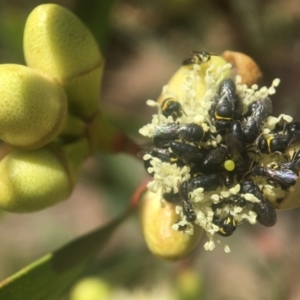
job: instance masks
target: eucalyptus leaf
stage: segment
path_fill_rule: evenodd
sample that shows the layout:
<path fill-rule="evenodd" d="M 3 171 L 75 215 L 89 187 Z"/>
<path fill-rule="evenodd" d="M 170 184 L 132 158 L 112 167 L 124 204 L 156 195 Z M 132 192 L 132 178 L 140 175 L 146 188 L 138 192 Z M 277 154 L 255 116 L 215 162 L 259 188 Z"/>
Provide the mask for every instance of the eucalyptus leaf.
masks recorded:
<path fill-rule="evenodd" d="M 0 300 L 22 300 L 26 299 L 35 300 L 53 300 L 75 281 L 81 273 L 89 264 L 94 257 L 106 244 L 106 243 L 120 223 L 130 214 L 131 210 L 127 210 L 126 212 L 105 226 L 71 242 L 57 251 L 46 255 L 32 263 L 6 279 L 0 283 Z"/>

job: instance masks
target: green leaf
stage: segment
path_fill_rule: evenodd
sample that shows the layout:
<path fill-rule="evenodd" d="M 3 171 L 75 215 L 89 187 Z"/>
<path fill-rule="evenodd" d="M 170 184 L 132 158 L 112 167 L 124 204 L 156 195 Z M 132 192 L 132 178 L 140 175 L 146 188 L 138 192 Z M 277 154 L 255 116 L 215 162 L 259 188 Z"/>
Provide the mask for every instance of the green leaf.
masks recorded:
<path fill-rule="evenodd" d="M 59 295 L 77 279 L 80 274 L 89 264 L 94 257 L 96 253 L 104 247 L 107 241 L 121 222 L 128 216 L 132 210 L 127 210 L 126 212 L 104 227 L 97 230 L 71 242 L 55 252 L 48 254 L 34 262 L 0 283 L 0 300 L 22 300 L 26 299 L 35 300 L 56 300 Z"/>

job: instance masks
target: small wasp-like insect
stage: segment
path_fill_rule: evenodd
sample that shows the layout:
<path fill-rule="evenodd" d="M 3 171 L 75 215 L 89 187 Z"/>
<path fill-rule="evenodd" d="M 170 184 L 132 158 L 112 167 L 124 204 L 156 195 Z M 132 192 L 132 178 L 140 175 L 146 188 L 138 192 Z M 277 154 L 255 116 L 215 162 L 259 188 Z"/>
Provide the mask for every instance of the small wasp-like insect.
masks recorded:
<path fill-rule="evenodd" d="M 246 205 L 246 201 L 244 198 L 239 195 L 230 195 L 229 197 L 221 199 L 220 202 L 217 203 L 212 205 L 212 208 L 214 211 L 219 208 L 222 208 L 227 205 L 234 207 L 235 206 L 239 207 L 243 207 Z"/>
<path fill-rule="evenodd" d="M 199 148 L 195 146 L 181 142 L 175 141 L 171 141 L 169 145 L 173 153 L 182 161 L 186 164 L 188 165 L 192 164 L 197 165 L 202 163 L 204 156 L 204 152 Z"/>
<path fill-rule="evenodd" d="M 142 157 L 146 154 L 150 154 L 153 157 L 160 159 L 162 162 L 166 162 L 171 163 L 171 164 L 176 163 L 179 165 L 183 165 L 183 163 L 175 154 L 171 153 L 168 149 L 162 148 L 153 148 L 151 149 L 146 151 L 142 151 L 138 153 L 139 158 L 140 157 Z M 154 172 L 149 173 L 148 169 L 152 167 L 151 163 L 151 159 L 146 159 L 148 160 L 144 160 L 144 167 L 147 172 L 150 176 L 154 176 Z"/>
<path fill-rule="evenodd" d="M 189 198 L 189 190 L 188 183 L 187 181 L 183 181 L 181 185 L 179 190 L 179 194 L 181 199 L 182 205 L 182 209 L 183 213 L 186 217 L 186 220 L 189 222 L 193 222 L 196 220 L 197 216 L 193 208 L 193 205 Z"/>
<path fill-rule="evenodd" d="M 179 117 L 181 117 L 183 112 L 181 104 L 179 102 L 172 98 L 168 98 L 164 100 L 161 105 L 162 114 L 166 117 L 172 116 L 172 117 L 174 121 Z"/>
<path fill-rule="evenodd" d="M 278 133 L 276 132 L 267 137 L 260 137 L 257 142 L 259 150 L 262 153 L 268 153 L 266 154 L 277 152 L 283 153 L 288 149 L 300 144 L 300 123 L 298 122 L 291 122 L 284 125 L 283 133 Z"/>
<path fill-rule="evenodd" d="M 278 169 L 285 170 L 283 169 L 288 169 L 292 171 L 293 172 L 298 175 L 298 174 L 300 170 L 300 149 L 299 151 L 295 151 L 290 161 L 285 161 L 275 165 L 273 168 Z"/>
<path fill-rule="evenodd" d="M 268 97 L 261 99 L 251 104 L 250 107 L 251 114 L 242 124 L 242 128 L 244 136 L 244 139 L 246 143 L 250 143 L 254 142 L 259 134 L 262 125 L 264 120 L 269 116 L 271 115 L 272 111 L 272 103 L 269 97 Z"/>
<path fill-rule="evenodd" d="M 279 185 L 283 190 L 287 190 L 288 189 L 295 184 L 298 177 L 297 174 L 289 169 L 283 168 L 284 166 L 283 164 L 281 168 L 280 165 L 277 167 L 273 166 L 273 167 L 258 166 L 254 166 L 251 170 L 250 172 L 252 176 L 263 177 L 267 178 L 269 182 L 270 183 L 274 185 Z"/>
<path fill-rule="evenodd" d="M 201 165 L 200 170 L 205 174 L 209 174 L 222 172 L 224 169 L 224 163 L 227 157 L 227 149 L 224 147 L 219 147 L 214 149 L 213 149 L 206 154 Z"/>
<path fill-rule="evenodd" d="M 189 181 L 189 190 L 192 191 L 198 188 L 202 188 L 206 191 L 212 191 L 216 189 L 220 186 L 221 186 L 221 183 L 219 175 L 215 174 L 205 175 L 195 174 Z"/>
<path fill-rule="evenodd" d="M 208 62 L 211 58 L 212 55 L 216 55 L 214 54 L 210 54 L 209 52 L 205 51 L 193 51 L 191 52 L 193 56 L 192 57 L 187 59 L 183 61 L 182 65 L 200 64 Z"/>
<path fill-rule="evenodd" d="M 171 123 L 158 126 L 154 134 L 154 144 L 158 147 L 162 147 L 167 145 L 172 141 L 179 139 L 195 143 L 206 140 L 207 136 L 206 132 L 205 132 L 201 126 L 195 123 L 182 124 Z"/>
<path fill-rule="evenodd" d="M 220 217 L 216 215 L 214 215 L 213 219 L 213 223 L 219 227 L 219 229 L 217 232 L 219 235 L 227 237 L 233 234 L 237 227 L 237 223 L 233 216 L 229 214 L 228 216 L 224 217 Z"/>
<path fill-rule="evenodd" d="M 230 158 L 234 163 L 234 171 L 238 174 L 242 174 L 246 172 L 248 170 L 250 162 L 245 146 L 244 137 L 244 135 L 240 121 L 233 121 L 228 129 L 226 134 L 225 139 L 226 144 Z"/>
<path fill-rule="evenodd" d="M 232 121 L 241 118 L 241 117 L 237 110 L 239 109 L 239 100 L 236 94 L 236 88 L 235 84 L 232 79 L 226 77 L 220 84 L 218 93 L 218 97 L 214 97 L 213 102 L 211 109 L 211 112 L 213 112 L 213 119 L 216 126 L 218 130 L 223 130 L 229 127 Z"/>
<path fill-rule="evenodd" d="M 213 191 L 217 189 L 217 188 L 221 186 L 225 186 L 228 188 L 232 187 L 234 183 L 234 177 L 232 173 L 228 172 L 223 172 L 223 173 L 204 175 L 197 173 L 195 173 L 193 177 L 188 181 L 189 186 L 189 190 L 192 191 L 198 188 L 202 188 L 206 191 Z"/>
<path fill-rule="evenodd" d="M 226 217 L 222 217 L 215 214 L 213 218 L 213 223 L 218 226 L 219 226 L 219 230 L 217 233 L 223 236 L 229 236 L 236 230 L 237 224 L 237 223 L 233 216 L 229 213 Z M 238 207 L 242 207 L 246 206 L 246 200 L 242 197 L 239 195 L 231 195 L 231 196 L 221 199 L 219 203 L 211 205 L 214 212 L 218 209 L 223 208 L 228 205 L 228 206 L 233 207 L 237 206 Z"/>
<path fill-rule="evenodd" d="M 251 180 L 246 180 L 240 183 L 240 193 L 243 194 L 249 193 L 254 195 L 256 198 L 260 200 L 260 202 L 254 203 L 252 209 L 257 215 L 257 221 L 261 224 L 267 227 L 269 227 L 274 226 L 277 220 L 277 216 L 275 211 L 273 207 L 264 197 L 258 185 Z"/>

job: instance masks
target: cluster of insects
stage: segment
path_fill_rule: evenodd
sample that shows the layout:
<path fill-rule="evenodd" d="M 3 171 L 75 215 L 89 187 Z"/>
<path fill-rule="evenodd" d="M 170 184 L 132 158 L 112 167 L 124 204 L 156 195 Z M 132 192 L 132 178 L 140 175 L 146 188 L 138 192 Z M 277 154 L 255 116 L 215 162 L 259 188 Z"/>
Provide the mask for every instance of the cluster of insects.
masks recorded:
<path fill-rule="evenodd" d="M 178 190 L 172 188 L 163 191 L 162 198 L 181 207 L 181 215 L 177 223 L 176 230 L 185 231 L 189 229 L 191 225 L 202 226 L 199 217 L 206 213 L 207 218 L 205 222 L 210 224 L 214 231 L 223 236 L 230 236 L 243 221 L 244 217 L 254 212 L 259 223 L 267 227 L 275 225 L 277 219 L 274 204 L 270 202 L 266 187 L 282 191 L 282 196 L 275 200 L 279 203 L 284 197 L 291 186 L 295 185 L 300 167 L 300 151 L 295 150 L 292 157 L 287 157 L 287 150 L 292 149 L 300 143 L 300 123 L 282 118 L 278 118 L 271 129 L 266 127 L 266 123 L 272 112 L 272 103 L 268 95 L 257 99 L 245 107 L 242 99 L 237 90 L 237 84 L 230 78 L 224 78 L 219 83 L 210 101 L 207 121 L 201 124 L 194 122 L 182 122 L 187 113 L 184 106 L 179 100 L 169 96 L 160 104 L 160 113 L 171 122 L 155 125 L 153 136 L 154 147 L 147 150 L 144 159 L 145 168 L 149 174 L 155 178 L 156 174 L 152 159 L 181 168 L 188 167 L 189 176 L 178 183 Z M 205 51 L 198 52 L 194 50 L 193 57 L 184 61 L 183 65 L 200 65 L 210 61 L 211 55 Z M 204 194 L 204 200 L 198 201 L 194 200 L 193 193 L 199 189 Z M 207 205 L 203 206 L 201 201 L 205 201 L 205 196 Z M 234 192 L 225 192 L 234 188 Z M 217 141 L 214 145 L 211 141 Z"/>

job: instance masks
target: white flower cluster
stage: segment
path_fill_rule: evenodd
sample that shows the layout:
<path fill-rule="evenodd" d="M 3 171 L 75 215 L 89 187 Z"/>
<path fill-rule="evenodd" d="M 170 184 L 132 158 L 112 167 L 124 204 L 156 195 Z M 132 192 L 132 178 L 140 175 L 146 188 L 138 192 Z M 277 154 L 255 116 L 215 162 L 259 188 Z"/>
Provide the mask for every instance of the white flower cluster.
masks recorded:
<path fill-rule="evenodd" d="M 171 159 L 176 157 L 168 143 L 163 148 L 171 157 L 170 161 L 161 155 L 156 156 L 150 151 L 143 156 L 148 173 L 153 176 L 153 180 L 149 182 L 148 187 L 152 192 L 162 191 L 161 199 L 166 194 L 178 195 L 179 200 L 176 212 L 178 213 L 178 222 L 173 225 L 173 229 L 181 231 L 187 234 L 193 234 L 193 226 L 200 226 L 206 231 L 209 241 L 203 246 L 207 250 L 213 250 L 215 246 L 215 232 L 227 237 L 244 221 L 254 224 L 261 218 L 265 218 L 263 209 L 273 209 L 270 203 L 267 207 L 258 206 L 253 210 L 254 205 L 258 205 L 263 201 L 252 192 L 241 192 L 241 180 L 251 178 L 255 185 L 267 200 L 276 200 L 279 193 L 283 198 L 286 191 L 276 185 L 268 182 L 270 178 L 264 175 L 260 176 L 246 172 L 244 176 L 234 179 L 234 184 L 229 187 L 221 183 L 215 190 L 206 190 L 202 187 L 190 188 L 186 200 L 191 205 L 188 209 L 182 199 L 180 188 L 183 182 L 190 182 L 194 176 L 191 165 L 184 163 L 180 164 L 177 159 Z M 167 85 L 162 88 L 162 99 L 172 99 L 180 104 L 182 111 L 174 120 L 174 116 L 164 114 L 162 104 L 148 99 L 147 104 L 158 109 L 158 113 L 153 115 L 151 122 L 138 131 L 145 137 L 154 138 L 158 135 L 161 127 L 173 124 L 183 125 L 194 123 L 200 125 L 205 133 L 209 133 L 209 139 L 196 142 L 185 141 L 181 136 L 173 138 L 186 144 L 209 151 L 222 147 L 226 147 L 226 135 L 216 125 L 212 116 L 212 109 L 221 83 L 230 73 L 231 65 L 227 63 L 220 66 L 210 61 L 209 65 L 196 63 L 184 69 L 184 75 L 180 89 L 180 96 Z M 279 163 L 285 160 L 282 156 L 272 153 L 266 154 L 258 153 L 257 139 L 262 135 L 271 134 L 277 124 L 284 122 L 288 123 L 292 121 L 291 117 L 282 114 L 278 118 L 268 115 L 259 125 L 259 132 L 254 143 L 248 144 L 245 151 L 249 157 L 249 170 L 253 165 L 266 166 Z M 275 89 L 280 83 L 280 79 L 275 79 L 270 87 L 259 88 L 256 84 L 249 87 L 242 83 L 241 77 L 237 76 L 234 81 L 236 90 L 236 94 L 241 104 L 241 112 L 242 118 L 239 122 L 246 122 L 249 117 L 248 112 L 250 105 L 275 93 Z M 187 212 L 190 208 L 196 217 L 191 222 Z M 240 204 L 227 199 L 236 199 L 244 204 Z M 225 245 L 224 252 L 230 252 L 229 246 Z M 228 154 L 230 163 L 236 159 Z M 226 226 L 231 227 L 232 232 L 226 232 Z M 199 89 L 199 82 L 201 82 L 203 89 Z M 276 215 L 274 210 L 275 218 L 276 223 Z"/>

